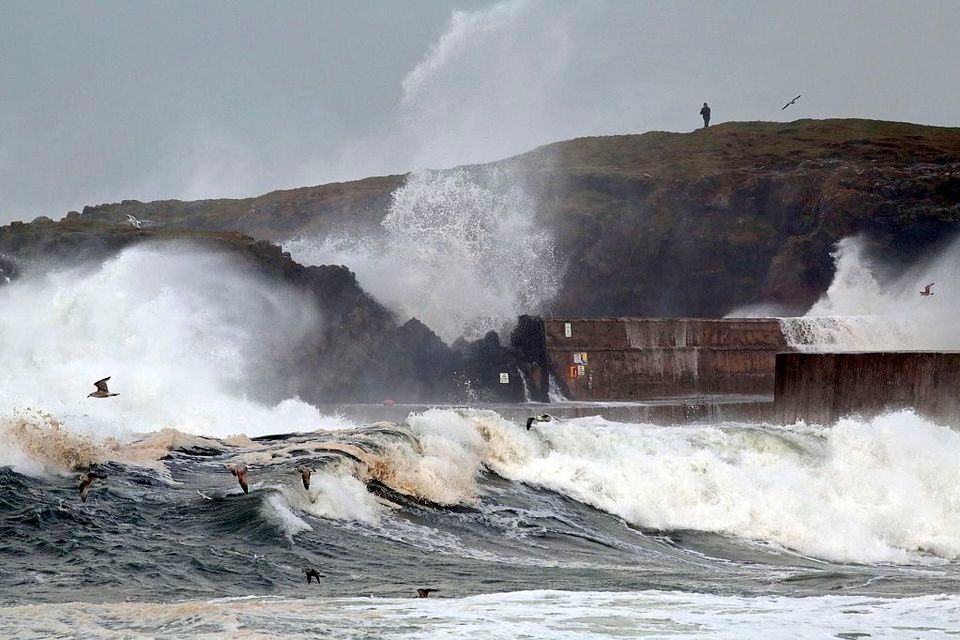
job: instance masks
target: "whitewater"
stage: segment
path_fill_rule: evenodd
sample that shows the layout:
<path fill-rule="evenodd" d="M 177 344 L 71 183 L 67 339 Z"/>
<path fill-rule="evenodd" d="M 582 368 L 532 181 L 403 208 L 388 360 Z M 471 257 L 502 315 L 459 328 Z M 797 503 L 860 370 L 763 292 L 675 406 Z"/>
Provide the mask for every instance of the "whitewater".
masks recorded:
<path fill-rule="evenodd" d="M 101 263 L 31 272 L 0 289 L 0 581 L 0 633 L 6 637 L 284 637 L 300 632 L 339 637 L 757 637 L 951 637 L 960 625 L 960 433 L 906 411 L 826 426 L 720 422 L 664 426 L 581 418 L 539 424 L 529 431 L 492 409 L 441 407 L 411 414 L 401 423 L 361 424 L 265 388 L 275 361 L 325 321 L 298 293 L 267 282 L 229 257 L 180 243 L 132 247 Z M 76 498 L 75 471 L 93 464 L 107 475 L 84 504 Z M 244 495 L 224 466 L 239 461 L 250 467 L 251 492 Z M 92 380 L 108 375 L 118 398 L 87 399 Z M 309 565 L 326 575 L 320 585 L 306 585 L 302 572 Z M 316 470 L 307 491 L 295 468 L 305 463 Z M 427 602 L 412 598 L 418 586 L 441 590 Z"/>

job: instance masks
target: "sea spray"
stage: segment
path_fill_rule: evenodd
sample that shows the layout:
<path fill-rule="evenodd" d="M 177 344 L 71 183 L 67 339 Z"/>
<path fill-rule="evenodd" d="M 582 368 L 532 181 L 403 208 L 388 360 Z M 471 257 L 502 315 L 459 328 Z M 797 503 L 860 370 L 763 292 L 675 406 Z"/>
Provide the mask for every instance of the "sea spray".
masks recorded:
<path fill-rule="evenodd" d="M 51 473 L 64 473 L 86 468 L 104 458 L 101 445 L 89 437 L 73 434 L 52 416 L 29 410 L 24 410 L 0 419 L 0 466 L 9 466 L 19 473 L 35 476 Z"/>
<path fill-rule="evenodd" d="M 548 374 L 548 398 L 550 402 L 564 402 L 568 401 L 561 388 L 559 382 L 555 376 L 549 373 Z"/>
<path fill-rule="evenodd" d="M 299 533 L 313 529 L 309 524 L 293 512 L 289 505 L 279 493 L 270 493 L 264 500 L 261 506 L 261 513 L 264 517 L 278 525 L 285 533 L 290 538 Z"/>
<path fill-rule="evenodd" d="M 297 260 L 309 264 L 344 264 L 356 272 L 360 285 L 403 318 L 417 317 L 449 342 L 459 337 L 476 338 L 491 330 L 501 330 L 521 313 L 535 312 L 559 291 L 561 271 L 552 236 L 535 223 L 535 200 L 523 189 L 516 173 L 503 169 L 470 170 L 458 169 L 447 171 L 423 171 L 410 174 L 403 185 L 393 193 L 391 205 L 378 234 L 357 237 L 298 238 L 283 245 Z"/>
<path fill-rule="evenodd" d="M 382 508 L 373 494 L 369 492 L 361 480 L 339 468 L 331 471 L 318 471 L 312 475 L 309 490 L 296 485 L 284 490 L 284 495 L 290 507 L 314 516 L 340 520 L 351 520 L 366 523 L 378 522 Z"/>
<path fill-rule="evenodd" d="M 960 346 L 960 327 L 954 319 L 960 314 L 960 297 L 955 296 L 955 274 L 960 273 L 960 241 L 954 242 L 943 251 L 927 260 L 892 276 L 884 276 L 890 269 L 869 259 L 862 237 L 842 239 L 833 255 L 835 262 L 835 276 L 826 293 L 803 317 L 780 319 L 787 343 L 801 350 L 817 351 L 900 350 L 954 350 Z M 935 281 L 934 296 L 920 297 L 919 292 L 927 284 Z"/>
<path fill-rule="evenodd" d="M 246 393 L 269 388 L 273 363 L 321 323 L 310 301 L 298 293 L 262 280 L 224 255 L 178 243 L 129 247 L 104 263 L 21 277 L 0 290 L 0 416 L 28 407 L 51 414 L 72 430 L 103 437 L 175 427 L 182 431 L 219 436 L 314 429 L 322 425 L 317 410 L 293 397 L 274 406 L 246 397 Z M 87 398 L 94 380 L 110 375 L 111 389 L 121 395 L 105 400 Z"/>
<path fill-rule="evenodd" d="M 283 640 L 309 629 L 322 629 L 325 636 L 340 638 L 425 638 L 507 640 L 518 638 L 549 638 L 568 640 L 611 638 L 692 638 L 723 640 L 747 638 L 953 638 L 960 612 L 960 597 L 953 595 L 925 595 L 904 598 L 837 594 L 801 598 L 777 596 L 761 597 L 668 590 L 553 590 L 531 589 L 411 602 L 409 597 L 338 597 L 333 599 L 270 595 L 164 602 L 57 603 L 0 608 L 0 635 L 10 637 L 141 637 L 148 628 L 151 634 L 169 638 L 238 636 Z"/>

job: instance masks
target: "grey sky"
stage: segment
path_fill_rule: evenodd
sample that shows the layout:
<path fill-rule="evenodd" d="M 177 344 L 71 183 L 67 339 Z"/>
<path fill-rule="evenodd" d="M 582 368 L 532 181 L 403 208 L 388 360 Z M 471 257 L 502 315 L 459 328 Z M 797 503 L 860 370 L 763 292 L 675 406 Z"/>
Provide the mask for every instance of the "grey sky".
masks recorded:
<path fill-rule="evenodd" d="M 84 205 L 123 199 L 188 198 L 253 195 L 273 189 L 499 158 L 548 142 L 580 135 L 691 129 L 698 125 L 700 102 L 710 101 L 715 121 L 856 116 L 956 126 L 960 92 L 956 71 L 960 54 L 960 2 L 612 2 L 541 0 L 418 2 L 14 2 L 0 0 L 0 222 L 43 215 L 55 217 Z M 800 91 L 804 98 L 783 114 L 778 108 Z"/>

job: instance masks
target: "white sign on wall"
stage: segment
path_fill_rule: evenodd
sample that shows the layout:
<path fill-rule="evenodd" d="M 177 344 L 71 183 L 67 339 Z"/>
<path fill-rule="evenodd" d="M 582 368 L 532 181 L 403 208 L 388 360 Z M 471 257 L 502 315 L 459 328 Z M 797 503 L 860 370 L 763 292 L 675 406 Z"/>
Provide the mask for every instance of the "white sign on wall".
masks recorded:
<path fill-rule="evenodd" d="M 509 382 L 509 374 L 504 372 L 503 372 L 499 374 L 501 384 L 508 384 Z"/>
<path fill-rule="evenodd" d="M 566 338 L 572 337 L 572 327 L 571 323 L 567 322 L 568 323 L 564 323 L 564 334 Z"/>
<path fill-rule="evenodd" d="M 582 360 L 581 353 L 578 352 L 573 354 L 573 362 L 576 364 L 583 364 Z"/>

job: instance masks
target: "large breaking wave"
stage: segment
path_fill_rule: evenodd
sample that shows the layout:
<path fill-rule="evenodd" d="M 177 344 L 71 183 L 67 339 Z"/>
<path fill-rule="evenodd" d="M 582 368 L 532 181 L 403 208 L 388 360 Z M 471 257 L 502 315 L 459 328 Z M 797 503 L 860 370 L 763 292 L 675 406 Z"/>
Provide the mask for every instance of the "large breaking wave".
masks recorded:
<path fill-rule="evenodd" d="M 906 561 L 913 552 L 924 552 L 947 558 L 960 558 L 960 486 L 956 482 L 960 452 L 960 435 L 905 411 L 866 421 L 847 419 L 830 428 L 797 427 L 779 428 L 758 425 L 660 426 L 613 423 L 597 418 L 562 421 L 529 433 L 489 412 L 456 413 L 436 410 L 411 417 L 411 425 L 424 447 L 424 457 L 439 456 L 462 477 L 464 468 L 484 465 L 503 477 L 560 493 L 645 528 L 668 531 L 689 529 L 714 532 L 772 543 L 817 557 L 856 562 Z M 461 501 L 471 499 L 470 484 L 462 483 Z"/>
<path fill-rule="evenodd" d="M 305 516 L 351 521 L 376 530 L 386 526 L 391 537 L 399 536 L 391 502 L 398 497 L 439 509 L 478 509 L 496 514 L 507 507 L 483 478 L 491 472 L 509 482 L 569 498 L 654 535 L 688 530 L 719 534 L 748 545 L 759 543 L 789 552 L 836 562 L 875 563 L 915 563 L 927 558 L 960 559 L 960 486 L 957 482 L 960 434 L 904 411 L 865 421 L 846 419 L 831 428 L 795 426 L 789 428 L 738 424 L 670 426 L 612 423 L 597 417 L 556 421 L 529 431 L 489 410 L 434 409 L 410 416 L 407 424 L 317 431 L 287 439 L 201 443 L 202 447 L 247 463 L 262 482 L 254 489 L 272 491 L 260 509 L 291 537 L 311 527 Z M 138 463 L 136 454 L 156 450 L 160 458 L 186 446 L 173 438 L 160 443 L 102 447 L 92 455 L 96 462 Z M 317 469 L 310 491 L 302 490 L 292 469 L 302 463 Z M 485 553 L 468 543 L 437 543 L 468 555 Z M 388 491 L 388 501 L 380 501 L 366 491 L 371 484 Z M 212 475 L 209 484 L 230 486 Z M 615 524 L 599 524 L 596 536 Z"/>
<path fill-rule="evenodd" d="M 298 238 L 283 245 L 297 260 L 306 264 L 343 264 L 355 271 L 362 287 L 404 318 L 417 317 L 449 342 L 459 337 L 476 338 L 491 330 L 501 330 L 521 313 L 535 313 L 559 291 L 561 272 L 552 236 L 535 223 L 535 202 L 511 171 L 457 169 L 443 172 L 423 171 L 410 174 L 402 187 L 395 191 L 380 233 L 362 236 L 334 235 L 322 238 Z"/>
<path fill-rule="evenodd" d="M 100 264 L 28 275 L 0 289 L 0 416 L 30 410 L 50 413 L 73 430 L 104 437 L 173 427 L 185 432 L 224 436 L 235 433 L 255 434 L 310 429 L 319 427 L 319 415 L 312 407 L 294 398 L 271 406 L 255 399 L 273 384 L 274 362 L 322 322 L 310 300 L 260 278 L 225 255 L 177 244 L 131 247 Z M 94 380 L 112 375 L 112 390 L 121 394 L 108 400 L 88 399 Z"/>
<path fill-rule="evenodd" d="M 381 568 L 389 566 L 396 580 L 474 580 L 467 592 L 539 587 L 548 579 L 562 585 L 614 584 L 629 588 L 665 584 L 700 590 L 706 570 L 718 581 L 734 573 L 744 593 L 804 570 L 857 562 L 899 576 L 941 568 L 944 589 L 954 584 L 953 561 L 960 557 L 960 434 L 904 411 L 869 420 L 844 420 L 830 428 L 729 423 L 662 427 L 585 418 L 542 423 L 529 431 L 488 409 L 435 409 L 409 415 L 405 423 L 361 426 L 322 417 L 315 408 L 291 397 L 277 405 L 252 396 L 275 357 L 321 324 L 308 299 L 260 279 L 226 256 L 176 244 L 129 248 L 102 264 L 26 276 L 0 289 L 0 467 L 0 492 L 5 497 L 7 542 L 18 559 L 54 548 L 69 527 L 84 530 L 65 561 L 52 559 L 53 569 L 0 571 L 0 587 L 44 601 L 63 600 L 67 586 L 95 575 L 152 598 L 195 598 L 211 588 L 198 571 L 226 595 L 290 593 L 301 585 L 300 564 L 324 562 L 353 595 L 382 588 Z M 80 504 L 69 473 L 95 463 L 110 475 Z M 866 585 L 870 577 L 846 564 L 814 584 Z M 239 460 L 250 466 L 252 492 L 244 496 L 222 465 Z M 110 374 L 119 397 L 101 401 L 87 398 L 92 380 Z M 143 585 L 139 567 L 155 567 L 156 556 L 171 563 Z M 304 489 L 294 468 L 303 463 L 316 469 L 309 489 Z M 222 577 L 236 571 L 248 581 L 224 586 Z"/>

